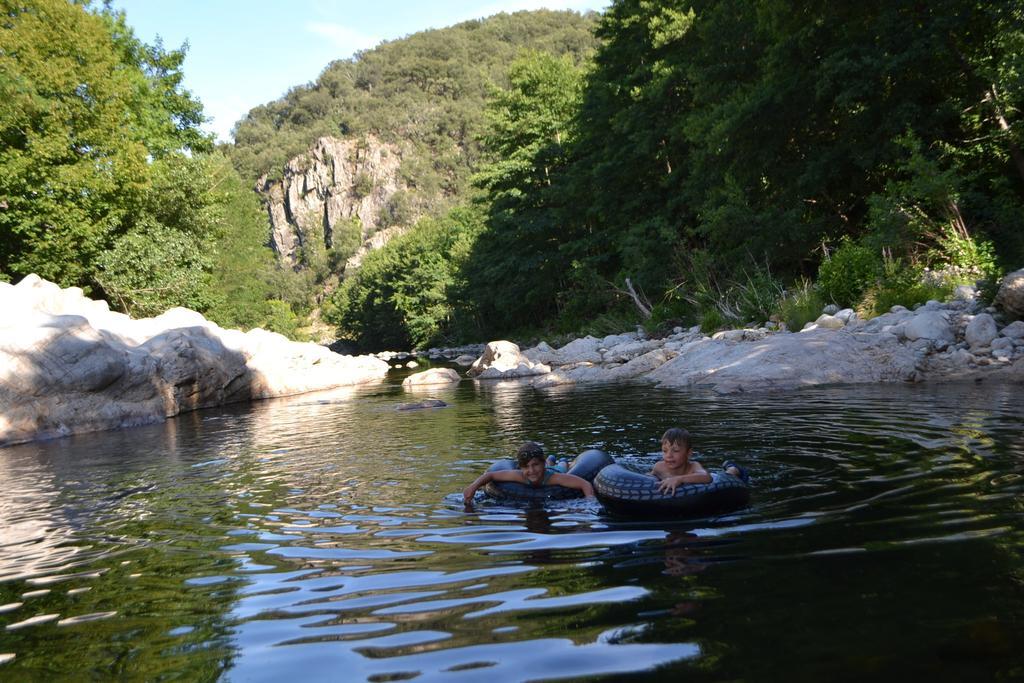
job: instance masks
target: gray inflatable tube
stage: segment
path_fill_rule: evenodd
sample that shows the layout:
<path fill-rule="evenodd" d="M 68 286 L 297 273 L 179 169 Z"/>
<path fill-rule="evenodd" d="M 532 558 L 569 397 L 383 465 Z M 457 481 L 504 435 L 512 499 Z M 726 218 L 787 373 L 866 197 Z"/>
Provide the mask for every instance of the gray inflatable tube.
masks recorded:
<path fill-rule="evenodd" d="M 609 512 L 626 515 L 667 517 L 674 516 L 699 516 L 729 512 L 746 506 L 750 498 L 749 486 L 740 479 L 724 472 L 711 472 L 712 482 L 707 484 L 686 484 L 678 486 L 672 495 L 659 492 L 657 477 L 647 474 L 649 467 L 641 471 L 621 463 L 614 463 L 601 469 L 593 482 L 597 497 Z"/>
<path fill-rule="evenodd" d="M 516 482 L 492 482 L 485 484 L 484 491 L 493 498 L 532 501 L 559 500 L 582 497 L 582 491 L 555 485 L 548 485 L 536 487 Z M 613 462 L 612 458 L 602 451 L 592 449 L 582 452 L 573 462 L 567 473 L 581 477 L 589 482 L 593 482 L 596 475 L 605 467 Z M 518 470 L 516 463 L 511 460 L 498 460 L 487 471 Z"/>

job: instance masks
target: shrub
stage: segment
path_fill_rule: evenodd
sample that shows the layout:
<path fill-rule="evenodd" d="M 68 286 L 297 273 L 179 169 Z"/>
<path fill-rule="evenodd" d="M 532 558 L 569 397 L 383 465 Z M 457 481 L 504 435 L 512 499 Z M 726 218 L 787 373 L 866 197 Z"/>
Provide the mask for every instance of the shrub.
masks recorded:
<path fill-rule="evenodd" d="M 725 327 L 726 321 L 720 310 L 715 307 L 703 309 L 700 320 L 700 327 L 702 332 L 707 333 L 711 333 Z"/>
<path fill-rule="evenodd" d="M 923 273 L 919 268 L 903 265 L 900 259 L 888 258 L 884 260 L 881 278 L 865 292 L 863 297 L 856 307 L 858 314 L 863 318 L 869 318 L 888 312 L 894 305 L 901 305 L 910 308 L 931 300 L 943 300 L 950 296 L 954 288 L 953 284 L 940 284 L 930 280 L 923 279 Z"/>
<path fill-rule="evenodd" d="M 936 239 L 938 246 L 929 253 L 930 260 L 941 265 L 940 271 L 949 284 L 973 284 L 977 281 L 993 277 L 998 271 L 992 242 L 974 239 L 963 225 L 951 222 Z"/>
<path fill-rule="evenodd" d="M 843 307 L 855 305 L 860 299 L 866 290 L 876 282 L 881 270 L 881 259 L 873 250 L 844 238 L 837 249 L 821 263 L 818 273 L 818 286 L 825 298 Z"/>
<path fill-rule="evenodd" d="M 732 302 L 732 306 L 737 318 L 738 322 L 763 322 L 769 319 L 784 294 L 784 289 L 781 283 L 773 277 L 768 269 L 755 266 L 751 272 L 744 272 L 745 279 L 732 283 L 726 296 L 727 300 Z"/>
<path fill-rule="evenodd" d="M 803 328 L 807 323 L 817 320 L 824 308 L 825 302 L 821 293 L 810 281 L 805 279 L 798 284 L 782 298 L 778 302 L 776 312 L 779 321 L 784 323 L 788 329 L 797 331 Z"/>
<path fill-rule="evenodd" d="M 351 194 L 356 198 L 361 199 L 369 195 L 373 192 L 375 186 L 374 181 L 371 175 L 365 172 L 360 172 L 354 178 L 351 190 Z"/>

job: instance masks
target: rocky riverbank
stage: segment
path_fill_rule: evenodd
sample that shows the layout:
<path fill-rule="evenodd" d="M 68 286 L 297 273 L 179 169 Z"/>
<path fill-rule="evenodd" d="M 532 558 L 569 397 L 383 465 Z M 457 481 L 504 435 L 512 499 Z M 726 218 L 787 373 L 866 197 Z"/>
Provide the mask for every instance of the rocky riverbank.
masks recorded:
<path fill-rule="evenodd" d="M 465 375 L 482 380 L 517 380 L 538 387 L 598 381 L 647 381 L 659 386 L 709 389 L 721 393 L 793 388 L 827 384 L 976 380 L 995 379 L 1009 381 L 1024 381 L 1024 321 L 1009 321 L 1024 302 L 1024 271 L 1018 271 L 1006 278 L 999 297 L 1011 314 L 1007 316 L 979 302 L 972 287 L 960 287 L 957 299 L 947 302 L 932 301 L 911 311 L 898 305 L 887 314 L 862 321 L 853 310 L 828 309 L 814 323 L 795 333 L 780 325 L 770 325 L 702 334 L 699 328 L 677 329 L 663 338 L 650 338 L 641 332 L 577 339 L 557 349 L 543 342 L 525 350 L 508 341 L 490 342 Z"/>
<path fill-rule="evenodd" d="M 44 438 L 156 422 L 183 412 L 235 402 L 282 396 L 369 382 L 385 377 L 389 364 L 371 356 L 342 356 L 316 344 L 291 342 L 281 335 L 257 329 L 246 333 L 223 329 L 189 309 L 173 309 L 155 318 L 137 320 L 109 310 L 106 302 L 88 299 L 79 288 L 64 289 L 31 275 L 15 285 L 0 284 L 0 446 Z"/>
<path fill-rule="evenodd" d="M 577 339 L 556 349 L 544 342 L 524 350 L 508 340 L 418 353 L 382 353 L 375 356 L 344 356 L 312 343 L 296 343 L 264 330 L 226 330 L 187 309 L 174 309 L 156 318 L 136 320 L 109 310 L 106 302 L 89 300 L 78 288 L 63 289 L 31 275 L 16 285 L 0 284 L 0 426 L 0 446 L 76 433 L 151 423 L 187 411 L 235 402 L 297 394 L 383 379 L 390 367 L 409 369 L 422 356 L 468 368 L 463 372 L 436 368 L 408 376 L 402 386 L 431 393 L 433 387 L 466 381 L 513 380 L 539 388 L 584 382 L 643 381 L 661 386 L 705 389 L 723 393 L 837 384 L 973 380 L 1024 381 L 1024 321 L 1010 319 L 1024 312 L 1024 270 L 1008 276 L 1000 293 L 1003 313 L 980 303 L 971 288 L 962 288 L 953 302 L 930 302 L 913 310 L 899 307 L 871 320 L 862 320 L 851 310 L 827 310 L 816 322 L 797 332 L 772 324 L 706 335 L 697 328 L 677 328 L 669 335 L 654 339 L 641 332 Z"/>

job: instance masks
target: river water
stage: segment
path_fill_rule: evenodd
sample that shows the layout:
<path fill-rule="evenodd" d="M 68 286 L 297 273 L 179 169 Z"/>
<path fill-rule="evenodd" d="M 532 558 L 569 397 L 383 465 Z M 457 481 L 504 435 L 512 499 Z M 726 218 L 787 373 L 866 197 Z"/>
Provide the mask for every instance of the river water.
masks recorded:
<path fill-rule="evenodd" d="M 188 414 L 159 425 L 0 449 L 0 680 L 454 681 L 597 680 L 988 680 L 1024 678 L 1024 405 L 1019 387 L 998 385 L 899 385 L 727 396 L 667 391 L 639 385 L 585 386 L 538 390 L 513 384 L 463 382 L 455 389 L 408 394 L 395 377 L 385 384 Z M 491 463 L 529 438 L 564 456 L 595 447 L 618 456 L 655 452 L 661 432 L 672 424 L 690 428 L 704 466 L 715 469 L 726 457 L 743 462 L 752 472 L 753 494 L 750 508 L 717 518 L 654 521 L 609 517 L 597 503 L 578 500 L 529 509 L 482 501 L 465 510 L 460 490 Z M 449 407 L 399 412 L 397 404 L 430 396 L 446 400 Z"/>

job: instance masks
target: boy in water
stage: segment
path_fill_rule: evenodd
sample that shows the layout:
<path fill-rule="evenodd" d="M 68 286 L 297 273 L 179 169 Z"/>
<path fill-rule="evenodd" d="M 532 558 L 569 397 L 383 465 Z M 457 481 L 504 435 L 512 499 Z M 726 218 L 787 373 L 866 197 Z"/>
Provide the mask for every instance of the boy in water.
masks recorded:
<path fill-rule="evenodd" d="M 691 436 L 687 430 L 680 428 L 670 428 L 661 437 L 662 460 L 657 463 L 649 474 L 659 478 L 659 491 L 664 494 L 673 495 L 680 484 L 706 484 L 712 481 L 711 475 L 697 462 L 689 460 L 692 453 Z M 728 460 L 723 466 L 728 474 L 747 481 L 746 470 Z"/>
<path fill-rule="evenodd" d="M 476 491 L 482 486 L 492 481 L 521 483 L 534 487 L 549 485 L 556 485 L 579 490 L 587 497 L 595 497 L 592 485 L 583 478 L 560 471 L 554 467 L 548 467 L 542 447 L 534 442 L 526 442 L 518 450 L 516 459 L 519 470 L 487 471 L 464 489 L 464 503 L 470 503 Z"/>

